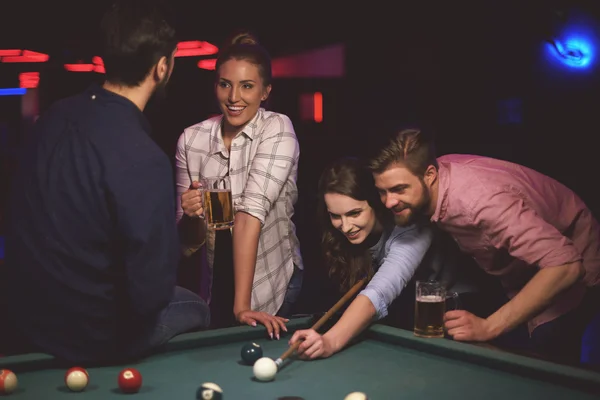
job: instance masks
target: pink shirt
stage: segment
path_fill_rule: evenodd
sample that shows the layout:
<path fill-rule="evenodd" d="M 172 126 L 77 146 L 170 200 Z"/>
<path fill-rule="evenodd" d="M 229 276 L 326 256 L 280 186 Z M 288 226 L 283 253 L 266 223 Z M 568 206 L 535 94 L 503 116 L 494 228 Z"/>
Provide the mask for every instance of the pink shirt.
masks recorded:
<path fill-rule="evenodd" d="M 587 286 L 599 285 L 600 277 L 600 227 L 585 204 L 574 192 L 555 180 L 528 168 L 508 162 L 480 156 L 452 154 L 438 158 L 439 168 L 439 189 L 437 206 L 431 220 L 454 237 L 459 247 L 474 258 L 481 268 L 500 279 L 509 297 L 515 296 L 540 268 L 556 266 L 581 260 L 586 273 L 585 278 L 559 296 L 553 304 L 529 322 L 530 332 L 540 325 L 552 320 L 576 307 L 581 301 Z"/>

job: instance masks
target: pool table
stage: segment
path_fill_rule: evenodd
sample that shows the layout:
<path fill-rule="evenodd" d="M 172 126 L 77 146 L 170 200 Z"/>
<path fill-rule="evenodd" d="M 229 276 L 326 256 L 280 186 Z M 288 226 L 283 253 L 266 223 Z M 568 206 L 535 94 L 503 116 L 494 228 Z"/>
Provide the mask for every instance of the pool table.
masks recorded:
<path fill-rule="evenodd" d="M 444 339 L 425 339 L 415 337 L 411 332 L 377 324 L 372 326 L 354 343 L 343 351 L 327 359 L 304 361 L 292 358 L 286 360 L 272 382 L 254 381 L 252 366 L 243 364 L 240 354 L 241 347 L 252 340 L 262 346 L 264 355 L 276 359 L 287 349 L 287 340 L 293 330 L 309 327 L 315 319 L 307 317 L 290 320 L 288 327 L 290 332 L 279 341 L 266 338 L 264 327 L 238 327 L 185 334 L 175 338 L 161 351 L 133 365 L 143 375 L 143 386 L 137 394 L 130 395 L 137 399 L 159 399 L 164 400 L 195 399 L 197 389 L 205 382 L 217 383 L 224 391 L 223 398 L 241 400 L 312 399 L 341 400 L 352 391 L 365 392 L 371 400 L 388 399 L 461 399 L 545 399 L 598 399 L 600 392 L 600 373 Z M 52 357 L 42 354 L 27 354 L 0 359 L 0 368 L 8 368 L 16 373 L 19 381 L 18 389 L 7 397 L 16 399 L 78 399 L 82 400 L 118 398 L 123 395 L 117 387 L 117 375 L 124 365 L 105 367 L 89 368 L 90 383 L 82 393 L 72 393 L 63 384 L 65 369 L 56 366 Z"/>

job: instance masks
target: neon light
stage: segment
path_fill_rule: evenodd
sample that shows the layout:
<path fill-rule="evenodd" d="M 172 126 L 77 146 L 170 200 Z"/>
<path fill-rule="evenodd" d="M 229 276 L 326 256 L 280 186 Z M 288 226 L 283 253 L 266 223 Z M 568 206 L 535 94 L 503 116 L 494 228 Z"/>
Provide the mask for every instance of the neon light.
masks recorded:
<path fill-rule="evenodd" d="M 203 59 L 205 60 L 200 60 L 197 65 L 198 65 L 199 68 L 207 70 L 214 70 L 216 65 L 216 59 Z"/>
<path fill-rule="evenodd" d="M 323 96 L 321 92 L 315 92 L 313 96 L 314 108 L 313 113 L 315 122 L 320 123 L 323 121 Z"/>
<path fill-rule="evenodd" d="M 18 56 L 15 56 L 11 57 L 4 57 L 2 58 L 2 62 L 7 63 L 28 63 L 41 62 L 45 62 L 49 59 L 42 57 L 38 57 Z"/>
<path fill-rule="evenodd" d="M 32 51 L 28 50 L 23 50 L 23 51 L 22 55 L 28 57 L 43 57 L 48 58 L 50 57 L 46 54 L 39 52 Z"/>
<path fill-rule="evenodd" d="M 49 59 L 49 55 L 43 53 L 27 50 L 23 50 L 21 55 L 7 56 L 2 57 L 2 62 L 9 63 L 16 63 L 37 62 L 47 62 Z"/>
<path fill-rule="evenodd" d="M 68 71 L 73 72 L 91 72 L 94 70 L 95 66 L 92 64 L 64 64 L 64 68 Z"/>
<path fill-rule="evenodd" d="M 68 71 L 73 72 L 88 72 L 105 73 L 105 69 L 104 64 L 102 58 L 98 56 L 94 56 L 92 59 L 93 64 L 85 63 L 68 64 L 64 64 L 64 68 Z"/>
<path fill-rule="evenodd" d="M 16 49 L 14 50 L 10 49 L 6 49 L 4 50 L 0 50 L 0 57 L 7 56 L 17 56 L 21 55 L 21 50 Z"/>
<path fill-rule="evenodd" d="M 38 87 L 40 78 L 39 77 L 39 72 L 25 72 L 20 74 L 19 75 L 20 87 L 23 88 L 36 88 Z"/>
<path fill-rule="evenodd" d="M 183 49 L 198 48 L 202 47 L 202 41 L 182 41 L 177 44 L 177 48 L 179 49 Z"/>
<path fill-rule="evenodd" d="M 216 54 L 219 48 L 210 43 L 205 41 L 185 41 L 183 42 L 179 42 L 177 46 L 177 50 L 174 57 L 199 56 Z"/>
<path fill-rule="evenodd" d="M 2 88 L 4 89 L 0 89 L 0 96 L 20 95 L 24 95 L 28 89 L 24 88 Z"/>
<path fill-rule="evenodd" d="M 175 55 L 175 57 L 181 57 L 200 56 L 215 54 L 212 52 L 207 52 L 205 49 L 199 48 L 195 49 L 178 49 Z"/>
<path fill-rule="evenodd" d="M 582 69 L 587 68 L 593 60 L 594 50 L 592 43 L 586 38 L 575 37 L 571 37 L 563 41 L 555 40 L 549 43 L 550 51 L 553 52 L 554 56 L 567 66 Z"/>
<path fill-rule="evenodd" d="M 583 73 L 591 68 L 596 62 L 598 47 L 600 43 L 598 39 L 594 22 L 585 15 L 574 12 L 569 16 L 569 22 L 567 22 L 550 37 L 548 38 L 544 48 L 547 61 L 555 66 L 568 69 L 573 72 L 580 71 Z"/>

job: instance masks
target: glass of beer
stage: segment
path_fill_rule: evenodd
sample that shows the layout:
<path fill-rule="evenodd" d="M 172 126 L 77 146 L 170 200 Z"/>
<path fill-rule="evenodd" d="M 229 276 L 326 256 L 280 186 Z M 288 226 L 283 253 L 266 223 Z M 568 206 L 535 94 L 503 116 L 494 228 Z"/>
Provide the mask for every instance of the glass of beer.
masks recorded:
<path fill-rule="evenodd" d="M 415 336 L 430 338 L 444 338 L 444 315 L 446 311 L 446 302 L 447 298 L 452 297 L 456 302 L 456 307 L 458 307 L 458 294 L 453 292 L 447 292 L 443 283 L 436 281 L 416 281 L 416 289 L 414 331 Z"/>
<path fill-rule="evenodd" d="M 232 198 L 230 179 L 228 175 L 224 177 L 202 177 L 199 181 L 201 185 L 200 189 L 202 193 L 202 197 L 205 217 L 208 228 L 216 230 L 225 230 L 233 227 L 234 220 Z"/>

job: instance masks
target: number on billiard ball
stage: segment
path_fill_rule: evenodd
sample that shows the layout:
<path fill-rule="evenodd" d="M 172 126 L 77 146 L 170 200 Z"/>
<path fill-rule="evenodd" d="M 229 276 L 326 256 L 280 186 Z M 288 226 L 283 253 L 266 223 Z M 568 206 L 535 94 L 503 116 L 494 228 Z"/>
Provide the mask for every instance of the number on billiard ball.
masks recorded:
<path fill-rule="evenodd" d="M 213 383 L 208 382 L 203 384 L 198 390 L 196 396 L 196 400 L 223 400 L 222 390 L 219 386 Z"/>
<path fill-rule="evenodd" d="M 255 362 L 263 356 L 263 352 L 260 345 L 255 343 L 248 343 L 243 346 L 241 350 L 241 357 L 245 364 L 250 365 L 254 365 Z"/>
<path fill-rule="evenodd" d="M 122 370 L 119 374 L 118 379 L 118 385 L 122 392 L 127 393 L 134 393 L 138 392 L 142 385 L 142 375 L 136 369 L 132 368 L 127 368 Z"/>

